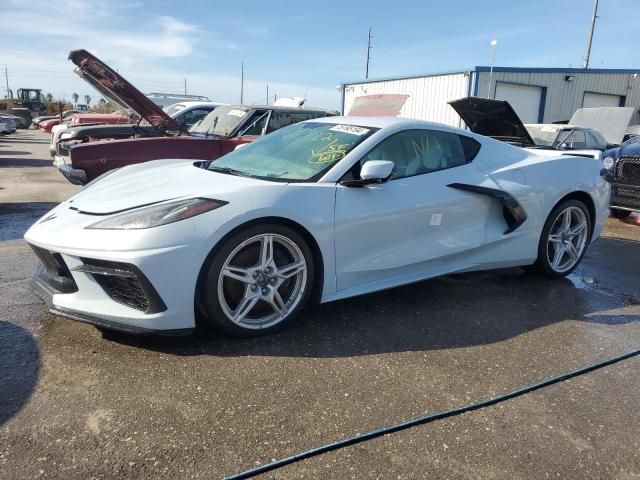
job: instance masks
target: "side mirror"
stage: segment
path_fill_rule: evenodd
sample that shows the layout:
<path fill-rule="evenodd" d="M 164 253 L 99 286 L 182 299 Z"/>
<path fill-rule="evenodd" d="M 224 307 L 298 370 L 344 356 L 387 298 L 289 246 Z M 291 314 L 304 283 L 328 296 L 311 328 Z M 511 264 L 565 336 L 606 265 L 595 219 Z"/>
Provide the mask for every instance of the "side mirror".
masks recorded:
<path fill-rule="evenodd" d="M 369 160 L 363 166 L 361 170 L 360 179 L 354 180 L 350 180 L 341 182 L 341 185 L 349 187 L 362 187 L 369 184 L 382 183 L 388 180 L 392 175 L 395 165 L 393 161 Z"/>

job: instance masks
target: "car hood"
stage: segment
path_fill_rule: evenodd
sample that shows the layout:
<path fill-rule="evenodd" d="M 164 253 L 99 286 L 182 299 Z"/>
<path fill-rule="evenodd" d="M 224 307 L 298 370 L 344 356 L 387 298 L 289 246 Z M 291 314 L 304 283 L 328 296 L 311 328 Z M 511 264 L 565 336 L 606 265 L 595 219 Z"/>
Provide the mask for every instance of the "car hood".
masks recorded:
<path fill-rule="evenodd" d="M 74 70 L 78 75 L 90 84 L 111 101 L 124 108 L 133 110 L 155 127 L 163 130 L 180 131 L 181 126 L 151 100 L 110 67 L 85 50 L 75 50 L 70 52 L 69 59 L 77 66 Z"/>
<path fill-rule="evenodd" d="M 467 97 L 449 102 L 454 109 L 473 133 L 491 137 L 500 140 L 517 143 L 523 147 L 531 147 L 536 145 L 520 119 L 511 106 L 507 101 L 498 100 L 475 97 Z"/>
<path fill-rule="evenodd" d="M 595 107 L 593 108 L 582 108 L 577 110 L 570 119 L 569 124 L 579 126 L 591 128 L 600 132 L 609 144 L 616 145 L 622 143 L 623 138 L 628 127 L 632 116 L 634 112 L 634 108 L 628 107 Z"/>
<path fill-rule="evenodd" d="M 69 207 L 84 213 L 96 215 L 108 215 L 172 199 L 214 195 L 216 199 L 225 200 L 225 193 L 235 192 L 239 189 L 272 182 L 214 172 L 195 166 L 201 162 L 191 162 L 183 160 L 160 160 L 131 166 L 107 173 L 105 177 L 86 187 L 68 201 Z"/>

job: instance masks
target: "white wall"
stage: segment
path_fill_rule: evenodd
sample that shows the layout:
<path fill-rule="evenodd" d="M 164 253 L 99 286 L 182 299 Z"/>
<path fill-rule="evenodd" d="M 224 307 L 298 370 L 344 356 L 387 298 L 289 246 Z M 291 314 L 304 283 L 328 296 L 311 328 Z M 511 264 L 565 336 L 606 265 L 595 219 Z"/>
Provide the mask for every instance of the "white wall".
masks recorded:
<path fill-rule="evenodd" d="M 462 125 L 461 119 L 448 104 L 449 101 L 468 96 L 468 80 L 469 76 L 467 72 L 455 73 L 366 83 L 344 84 L 344 114 L 348 114 L 356 97 L 377 94 L 405 94 L 409 96 L 399 116 L 404 117 L 442 123 L 458 127 Z"/>
<path fill-rule="evenodd" d="M 569 120 L 574 112 L 583 106 L 585 92 L 622 96 L 626 96 L 625 106 L 634 108 L 635 112 L 630 124 L 640 124 L 638 113 L 640 106 L 640 76 L 634 77 L 632 73 L 618 73 L 604 72 L 600 73 L 588 72 L 493 72 L 491 91 L 491 99 L 495 96 L 496 82 L 515 83 L 543 87 L 547 87 L 543 123 L 550 123 L 556 121 Z M 478 77 L 478 86 L 476 95 L 485 97 L 487 93 L 489 72 L 479 72 Z M 564 80 L 569 75 L 575 77 L 570 81 Z"/>

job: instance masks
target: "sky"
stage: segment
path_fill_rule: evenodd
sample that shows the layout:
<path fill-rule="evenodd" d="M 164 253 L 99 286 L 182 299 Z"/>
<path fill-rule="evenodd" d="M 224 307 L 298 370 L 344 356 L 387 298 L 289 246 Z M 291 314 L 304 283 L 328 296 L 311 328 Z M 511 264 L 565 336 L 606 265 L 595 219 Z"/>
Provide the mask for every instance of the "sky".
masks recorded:
<path fill-rule="evenodd" d="M 337 88 L 342 82 L 364 80 L 368 29 L 373 33 L 369 79 L 469 69 L 491 63 L 490 38 L 497 37 L 496 65 L 526 67 L 581 67 L 592 13 L 593 0 L 472 0 L 314 1 L 287 1 L 125 0 L 0 0 L 0 68 L 7 68 L 10 88 L 40 88 L 58 98 L 70 99 L 72 93 L 89 94 L 94 104 L 101 96 L 72 73 L 72 65 L 67 59 L 69 50 L 85 48 L 117 70 L 143 92 L 183 92 L 186 77 L 188 93 L 227 103 L 239 103 L 241 63 L 245 68 L 244 103 L 264 103 L 269 95 L 306 97 L 308 105 L 338 110 L 341 96 Z M 640 16 L 640 0 L 601 0 L 591 55 L 592 68 L 640 68 L 640 51 L 637 47 L 637 20 Z M 0 76 L 0 93 L 5 94 L 4 76 Z"/>

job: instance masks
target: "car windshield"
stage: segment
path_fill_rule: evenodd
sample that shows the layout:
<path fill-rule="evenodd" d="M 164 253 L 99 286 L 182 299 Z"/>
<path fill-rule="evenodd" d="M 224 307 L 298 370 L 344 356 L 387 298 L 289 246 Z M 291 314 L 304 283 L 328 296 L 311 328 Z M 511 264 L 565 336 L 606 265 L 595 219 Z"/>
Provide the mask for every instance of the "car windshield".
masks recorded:
<path fill-rule="evenodd" d="M 250 176 L 273 181 L 315 181 L 355 147 L 378 129 L 351 125 L 314 122 L 302 122 L 276 131 L 253 143 L 249 144 L 224 156 L 210 165 L 209 169 L 233 174 Z"/>
<path fill-rule="evenodd" d="M 558 132 L 564 127 L 560 125 L 556 126 L 552 125 L 525 125 L 525 127 L 529 133 L 533 140 L 536 145 L 545 146 L 552 146 L 557 137 Z"/>
<path fill-rule="evenodd" d="M 197 134 L 202 134 L 227 136 L 244 120 L 251 109 L 238 107 L 218 107 L 210 113 L 199 123 L 193 126 L 188 133 Z"/>
<path fill-rule="evenodd" d="M 640 135 L 632 137 L 631 137 L 622 144 L 624 146 L 632 144 L 640 143 Z"/>

